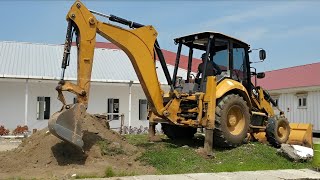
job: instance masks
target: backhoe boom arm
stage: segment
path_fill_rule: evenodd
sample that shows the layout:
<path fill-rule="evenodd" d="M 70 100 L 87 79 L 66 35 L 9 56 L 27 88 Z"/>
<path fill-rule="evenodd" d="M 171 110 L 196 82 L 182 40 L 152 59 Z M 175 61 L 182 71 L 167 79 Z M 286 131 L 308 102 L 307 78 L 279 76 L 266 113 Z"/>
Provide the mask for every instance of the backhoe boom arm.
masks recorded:
<path fill-rule="evenodd" d="M 50 132 L 60 138 L 80 147 L 83 147 L 81 124 L 88 105 L 90 86 L 96 40 L 96 34 L 100 35 L 120 48 L 126 53 L 130 60 L 136 73 L 145 94 L 150 105 L 151 111 L 157 116 L 165 118 L 168 112 L 164 106 L 163 99 L 163 95 L 157 75 L 155 64 L 155 51 L 158 56 L 165 75 L 169 85 L 173 89 L 170 76 L 160 48 L 156 40 L 158 34 L 152 26 L 144 26 L 140 24 L 123 19 L 113 15 L 104 15 L 100 13 L 88 10 L 80 1 L 76 1 L 72 6 L 66 17 L 68 24 L 62 67 L 61 80 L 56 88 L 58 92 L 58 98 L 63 104 L 62 109 L 51 117 L 49 121 L 49 128 Z M 77 67 L 78 65 L 77 84 L 64 81 L 64 73 L 66 68 L 69 64 L 69 57 L 71 46 L 73 31 L 76 35 L 76 41 L 78 52 Z M 115 25 L 97 20 L 93 13 L 106 17 L 111 21 L 117 22 L 136 29 L 125 29 Z M 68 106 L 63 95 L 62 91 L 67 91 L 77 95 L 77 103 Z"/>
<path fill-rule="evenodd" d="M 128 56 L 131 61 L 145 94 L 146 94 L 148 101 L 156 114 L 161 115 L 161 111 L 163 108 L 163 102 L 161 90 L 158 80 L 155 66 L 154 47 L 157 35 L 156 30 L 151 26 L 144 26 L 140 24 L 123 19 L 113 15 L 109 15 L 109 19 L 116 22 L 127 25 L 135 29 L 129 30 L 111 24 L 98 21 L 93 14 L 81 2 L 77 1 L 71 8 L 67 16 L 67 20 L 72 22 L 73 25 L 78 32 L 79 39 L 78 62 L 78 78 L 77 86 L 84 90 L 83 94 L 77 94 L 79 103 L 82 103 L 87 105 L 89 96 L 90 83 L 96 39 L 96 35 L 97 33 L 123 50 Z M 97 14 L 97 12 L 91 11 Z"/>

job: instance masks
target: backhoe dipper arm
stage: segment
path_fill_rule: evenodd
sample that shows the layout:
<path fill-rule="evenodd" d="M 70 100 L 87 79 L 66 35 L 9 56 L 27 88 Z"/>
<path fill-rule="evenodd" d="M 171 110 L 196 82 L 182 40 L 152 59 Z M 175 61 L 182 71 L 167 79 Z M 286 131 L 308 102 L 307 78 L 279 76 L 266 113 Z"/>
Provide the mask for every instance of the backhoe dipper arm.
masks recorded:
<path fill-rule="evenodd" d="M 90 84 L 93 61 L 96 38 L 96 32 L 100 35 L 116 45 L 124 51 L 131 61 L 143 89 L 154 113 L 161 116 L 164 109 L 161 90 L 157 75 L 155 66 L 154 47 L 157 35 L 156 30 L 151 26 L 145 26 L 135 23 L 130 25 L 138 28 L 129 30 L 111 24 L 98 21 L 92 13 L 81 3 L 81 2 L 76 1 L 67 15 L 67 21 L 69 21 L 74 28 L 78 35 L 79 44 L 78 47 L 78 74 L 77 85 L 67 82 L 61 81 L 59 89 L 75 93 L 77 96 L 79 103 L 88 104 Z M 120 23 L 126 21 L 126 20 L 111 15 L 109 19 Z"/>

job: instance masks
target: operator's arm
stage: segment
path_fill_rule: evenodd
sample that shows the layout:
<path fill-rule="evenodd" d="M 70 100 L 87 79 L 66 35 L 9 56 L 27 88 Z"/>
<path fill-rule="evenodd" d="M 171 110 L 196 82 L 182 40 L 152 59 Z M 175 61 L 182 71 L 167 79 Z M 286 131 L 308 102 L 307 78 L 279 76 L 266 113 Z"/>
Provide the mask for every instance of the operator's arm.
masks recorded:
<path fill-rule="evenodd" d="M 203 63 L 199 64 L 198 69 L 197 76 L 196 74 L 196 79 L 199 79 L 201 72 L 202 74 L 202 69 L 201 68 L 202 64 Z"/>
<path fill-rule="evenodd" d="M 198 70 L 196 77 L 197 80 L 200 76 L 200 72 Z"/>
<path fill-rule="evenodd" d="M 222 71 L 220 67 L 214 62 L 212 61 L 213 66 L 216 71 L 216 73 L 217 75 L 222 73 Z"/>

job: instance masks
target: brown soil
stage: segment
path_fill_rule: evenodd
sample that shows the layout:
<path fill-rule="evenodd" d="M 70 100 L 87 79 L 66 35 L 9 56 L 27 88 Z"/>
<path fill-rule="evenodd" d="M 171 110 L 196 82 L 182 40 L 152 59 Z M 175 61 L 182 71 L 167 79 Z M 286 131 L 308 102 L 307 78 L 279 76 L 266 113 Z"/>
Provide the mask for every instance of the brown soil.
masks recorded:
<path fill-rule="evenodd" d="M 106 124 L 101 120 L 90 115 L 87 115 L 82 125 L 84 132 L 83 140 L 84 140 L 84 152 L 80 149 L 68 143 L 62 141 L 49 133 L 45 133 L 49 130 L 47 129 L 42 130 L 35 133 L 30 137 L 25 139 L 18 148 L 12 151 L 0 153 L 0 178 L 7 178 L 17 177 L 28 178 L 63 179 L 69 179 L 73 173 L 82 176 L 89 176 L 104 177 L 106 168 L 111 167 L 114 172 L 122 175 L 139 174 L 154 174 L 156 170 L 152 167 L 144 165 L 135 160 L 140 154 L 138 148 L 126 142 L 125 138 L 113 131 L 106 128 Z M 101 149 L 102 145 L 105 148 Z"/>

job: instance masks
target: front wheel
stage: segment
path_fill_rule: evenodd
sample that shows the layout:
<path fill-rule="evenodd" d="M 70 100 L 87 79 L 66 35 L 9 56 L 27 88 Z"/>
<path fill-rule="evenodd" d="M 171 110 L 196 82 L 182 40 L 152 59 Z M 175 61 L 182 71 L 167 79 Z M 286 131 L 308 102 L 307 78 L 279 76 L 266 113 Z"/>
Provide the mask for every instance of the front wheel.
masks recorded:
<path fill-rule="evenodd" d="M 276 120 L 275 118 L 269 118 L 268 121 L 266 128 L 266 137 L 268 142 L 273 146 L 277 148 L 279 148 L 280 147 L 282 143 L 286 143 L 289 137 L 290 133 L 290 128 L 288 120 L 285 118 L 280 118 Z"/>
<path fill-rule="evenodd" d="M 216 112 L 215 126 L 214 137 L 214 144 L 219 147 L 235 147 L 244 143 L 247 133 L 249 129 L 250 117 L 249 109 L 246 102 L 243 98 L 236 94 L 231 94 L 224 97 L 217 103 Z"/>

